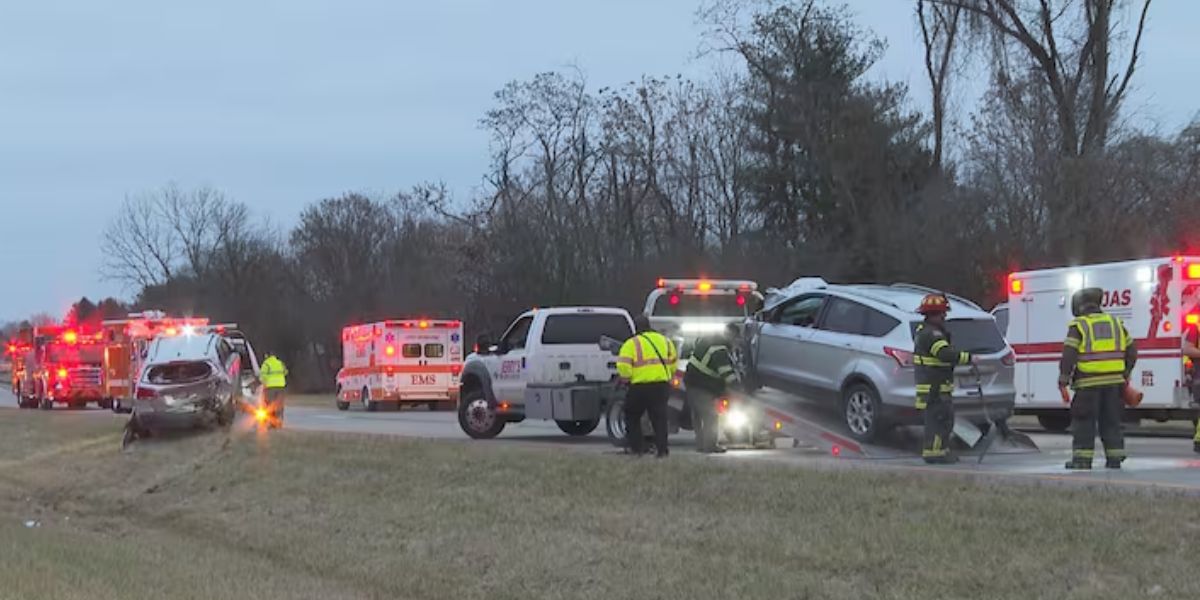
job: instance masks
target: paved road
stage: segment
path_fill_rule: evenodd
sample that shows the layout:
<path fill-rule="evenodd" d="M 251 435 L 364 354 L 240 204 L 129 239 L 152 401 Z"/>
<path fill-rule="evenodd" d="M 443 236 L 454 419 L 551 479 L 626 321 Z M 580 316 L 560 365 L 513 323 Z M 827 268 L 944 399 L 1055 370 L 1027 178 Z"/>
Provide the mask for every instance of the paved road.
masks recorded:
<path fill-rule="evenodd" d="M 917 457 L 917 430 L 903 430 L 887 444 L 870 447 L 872 459 L 838 458 L 802 443 L 799 448 L 758 451 L 735 451 L 711 460 L 764 461 L 831 469 L 866 469 L 977 477 L 998 481 L 1028 481 L 1069 485 L 1103 484 L 1121 488 L 1156 487 L 1200 494 L 1200 455 L 1192 453 L 1190 437 L 1183 428 L 1177 427 L 1165 431 L 1148 428 L 1132 429 L 1126 438 L 1130 458 L 1121 471 L 1065 472 L 1063 465 L 1070 455 L 1069 435 L 1044 433 L 1034 429 L 1026 430 L 1041 451 L 1031 452 L 998 443 L 980 464 L 971 453 L 954 467 L 929 467 Z M 537 421 L 510 424 L 495 441 L 471 442 L 460 430 L 454 413 L 418 410 L 365 412 L 357 408 L 338 412 L 332 402 L 326 407 L 291 405 L 287 410 L 286 427 L 297 430 L 378 434 L 421 438 L 460 440 L 466 443 L 493 443 L 612 453 L 618 452 L 605 438 L 603 424 L 590 436 L 571 438 L 561 433 L 553 423 Z M 837 417 L 797 401 L 790 402 L 790 411 L 831 427 Z M 12 396 L 0 390 L 0 418 L 20 418 Z M 691 433 L 684 432 L 671 438 L 674 449 L 687 452 L 694 448 Z M 101 418 L 111 418 L 117 427 L 124 419 L 94 408 L 86 413 Z"/>

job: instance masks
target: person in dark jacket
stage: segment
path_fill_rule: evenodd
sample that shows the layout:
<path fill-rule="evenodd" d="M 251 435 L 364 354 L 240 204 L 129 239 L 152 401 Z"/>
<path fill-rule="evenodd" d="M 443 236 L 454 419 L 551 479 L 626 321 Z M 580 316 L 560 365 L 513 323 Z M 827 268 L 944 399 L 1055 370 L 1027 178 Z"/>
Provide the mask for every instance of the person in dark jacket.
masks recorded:
<path fill-rule="evenodd" d="M 736 339 L 736 325 L 731 324 L 724 336 L 701 337 L 696 341 L 689 359 L 684 381 L 697 443 L 697 451 L 704 453 L 722 453 L 726 450 L 718 444 L 718 417 L 717 404 L 722 396 L 728 392 L 729 386 L 737 380 L 730 349 L 732 340 Z"/>
<path fill-rule="evenodd" d="M 950 438 L 953 431 L 954 417 L 953 397 L 955 366 L 973 363 L 970 353 L 957 350 L 953 345 L 950 333 L 945 327 L 945 317 L 950 308 L 947 298 L 941 294 L 929 294 L 922 299 L 918 312 L 925 316 L 924 322 L 917 326 L 914 353 L 916 388 L 916 409 L 924 411 L 924 443 L 921 455 L 927 464 L 944 464 L 957 462 L 957 457 L 949 452 Z"/>

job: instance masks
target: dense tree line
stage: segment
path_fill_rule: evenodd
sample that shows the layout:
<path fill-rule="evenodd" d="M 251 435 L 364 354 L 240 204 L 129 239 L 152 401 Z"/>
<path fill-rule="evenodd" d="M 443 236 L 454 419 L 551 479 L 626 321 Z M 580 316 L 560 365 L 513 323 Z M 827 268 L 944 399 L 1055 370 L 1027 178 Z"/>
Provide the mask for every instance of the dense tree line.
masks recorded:
<path fill-rule="evenodd" d="M 579 71 L 543 73 L 504 85 L 479 123 L 490 135 L 491 162 L 483 193 L 455 200 L 441 184 L 424 184 L 387 198 L 350 193 L 310 204 L 286 233 L 217 191 L 168 188 L 128 198 L 104 238 L 107 274 L 141 290 L 134 304 L 239 321 L 259 343 L 305 365 L 308 385 L 328 385 L 338 364 L 338 331 L 348 322 L 415 314 L 464 318 L 473 332 L 497 328 L 528 306 L 570 303 L 617 304 L 637 311 L 656 276 L 697 274 L 748 277 L 774 286 L 808 274 L 839 281 L 913 281 L 993 302 L 1009 269 L 1170 253 L 1185 249 L 1200 217 L 1200 123 L 1165 135 L 1135 129 L 1120 116 L 1136 66 L 1149 0 L 919 0 L 913 3 L 915 24 L 925 44 L 931 107 L 917 107 L 905 86 L 867 78 L 886 46 L 843 8 L 818 0 L 718 1 L 699 12 L 709 31 L 700 45 L 723 67 L 702 81 L 644 75 L 624 85 L 591 90 Z M 950 109 L 956 82 L 965 74 L 987 71 L 991 85 L 980 104 L 961 118 Z"/>

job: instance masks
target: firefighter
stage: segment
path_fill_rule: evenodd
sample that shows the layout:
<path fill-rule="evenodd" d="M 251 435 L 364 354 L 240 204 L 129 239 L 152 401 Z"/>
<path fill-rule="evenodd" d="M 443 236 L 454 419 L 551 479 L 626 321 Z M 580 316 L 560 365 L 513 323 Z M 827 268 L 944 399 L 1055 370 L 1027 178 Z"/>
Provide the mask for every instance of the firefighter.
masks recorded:
<path fill-rule="evenodd" d="M 1194 402 L 1200 403 L 1200 325 L 1191 325 L 1185 332 L 1182 344 L 1182 351 L 1184 356 L 1190 363 L 1191 392 Z M 1200 421 L 1197 421 L 1193 442 L 1193 451 L 1200 454 Z"/>
<path fill-rule="evenodd" d="M 964 365 L 975 362 L 970 353 L 957 350 L 953 347 L 950 334 L 944 325 L 946 315 L 950 309 L 948 300 L 942 293 L 927 294 L 922 300 L 917 311 L 926 318 L 917 328 L 914 352 L 916 387 L 916 409 L 924 411 L 924 439 L 922 457 L 928 464 L 947 464 L 957 462 L 957 456 L 949 452 L 949 444 L 954 422 L 954 410 L 952 398 L 955 365 Z"/>
<path fill-rule="evenodd" d="M 271 420 L 270 425 L 278 428 L 283 419 L 285 404 L 285 398 L 286 378 L 288 371 L 284 363 L 270 352 L 260 367 L 260 378 L 265 389 L 266 404 Z"/>
<path fill-rule="evenodd" d="M 1072 424 L 1072 459 L 1065 464 L 1067 469 L 1091 469 L 1098 423 L 1100 436 L 1104 446 L 1107 468 L 1119 469 L 1126 456 L 1121 421 L 1124 405 L 1124 392 L 1137 357 L 1136 346 L 1121 320 L 1102 311 L 1103 290 L 1099 288 L 1086 288 L 1075 293 L 1070 301 L 1074 318 L 1069 325 L 1060 366 L 1059 386 L 1064 402 L 1069 400 L 1067 385 L 1075 390 L 1074 400 L 1070 400 Z"/>
<path fill-rule="evenodd" d="M 622 380 L 629 383 L 624 407 L 629 451 L 636 457 L 645 453 L 641 421 L 643 414 L 648 413 L 653 430 L 655 447 L 659 458 L 664 458 L 669 454 L 667 438 L 667 406 L 670 390 L 670 382 L 676 369 L 677 352 L 673 343 L 664 336 L 650 328 L 649 319 L 644 315 L 639 315 L 633 319 L 636 333 L 621 346 L 617 363 L 618 372 Z"/>
<path fill-rule="evenodd" d="M 730 345 L 737 337 L 737 325 L 731 323 L 727 328 L 724 336 L 701 337 L 696 342 L 690 355 L 684 380 L 692 416 L 692 425 L 695 432 L 698 451 L 704 453 L 722 453 L 726 450 L 718 442 L 717 403 L 737 379 L 730 352 Z"/>

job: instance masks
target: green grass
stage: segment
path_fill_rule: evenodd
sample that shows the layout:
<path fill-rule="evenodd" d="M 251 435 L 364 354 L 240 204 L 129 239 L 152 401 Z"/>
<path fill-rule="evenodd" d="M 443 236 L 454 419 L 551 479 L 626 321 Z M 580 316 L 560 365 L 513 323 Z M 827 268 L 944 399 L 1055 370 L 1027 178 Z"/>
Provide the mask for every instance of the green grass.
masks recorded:
<path fill-rule="evenodd" d="M 1089 598 L 1145 597 L 1156 586 L 1166 598 L 1197 598 L 1200 584 L 1191 574 L 1199 528 L 1195 498 L 1159 493 L 1113 493 L 1092 489 L 1001 487 L 948 478 L 914 478 L 867 472 L 810 470 L 733 461 L 704 461 L 681 455 L 667 461 L 510 447 L 494 443 L 422 442 L 376 437 L 279 431 L 266 436 L 220 433 L 140 444 L 124 455 L 117 451 L 116 420 L 5 411 L 0 423 L 0 511 L 0 598 L 592 598 Z M 40 452 L 9 447 L 39 441 Z M 25 529 L 26 519 L 41 520 L 41 527 Z"/>

